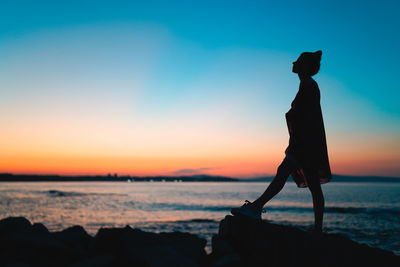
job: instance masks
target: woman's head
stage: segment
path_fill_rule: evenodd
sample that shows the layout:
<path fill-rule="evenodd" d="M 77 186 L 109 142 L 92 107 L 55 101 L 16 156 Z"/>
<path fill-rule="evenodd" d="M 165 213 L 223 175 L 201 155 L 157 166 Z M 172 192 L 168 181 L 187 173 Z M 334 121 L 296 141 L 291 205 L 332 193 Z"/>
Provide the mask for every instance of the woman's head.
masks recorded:
<path fill-rule="evenodd" d="M 320 68 L 320 62 L 322 54 L 322 50 L 319 50 L 315 52 L 306 52 L 302 53 L 298 59 L 294 62 L 293 63 L 293 67 L 292 71 L 295 73 L 302 75 L 312 76 L 316 74 L 317 74 Z"/>

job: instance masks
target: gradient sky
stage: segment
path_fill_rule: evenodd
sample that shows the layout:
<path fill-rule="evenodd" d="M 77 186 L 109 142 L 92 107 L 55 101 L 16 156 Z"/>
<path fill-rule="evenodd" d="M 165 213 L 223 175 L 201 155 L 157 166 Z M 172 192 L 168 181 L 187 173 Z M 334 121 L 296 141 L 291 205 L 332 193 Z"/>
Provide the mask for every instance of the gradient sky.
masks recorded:
<path fill-rule="evenodd" d="M 400 176 L 400 81 L 399 76 L 400 48 L 400 1 L 196 1 L 96 1 L 2 1 L 0 9 L 0 172 L 25 173 L 92 174 L 166 175 L 203 173 L 244 177 L 273 174 L 283 157 L 289 140 L 284 117 L 298 89 L 299 80 L 291 71 L 292 63 L 302 51 L 323 51 L 320 73 L 314 77 L 319 84 L 332 172 L 340 174 Z"/>

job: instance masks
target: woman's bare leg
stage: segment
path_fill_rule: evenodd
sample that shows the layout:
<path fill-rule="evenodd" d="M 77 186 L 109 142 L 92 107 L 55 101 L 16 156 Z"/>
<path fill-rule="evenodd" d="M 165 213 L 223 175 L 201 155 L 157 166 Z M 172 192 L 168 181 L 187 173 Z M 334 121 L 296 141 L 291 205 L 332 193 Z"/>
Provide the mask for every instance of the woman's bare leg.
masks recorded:
<path fill-rule="evenodd" d="M 293 171 L 296 166 L 295 162 L 294 161 L 287 158 L 285 158 L 280 165 L 277 170 L 277 174 L 276 175 L 267 188 L 263 194 L 256 200 L 252 203 L 252 208 L 253 206 L 255 210 L 261 210 L 268 201 L 281 191 L 285 184 L 289 175 Z"/>
<path fill-rule="evenodd" d="M 313 201 L 314 217 L 314 229 L 319 232 L 322 232 L 323 219 L 324 207 L 325 201 L 324 203 L 324 198 L 319 179 L 318 178 L 317 173 L 314 171 L 307 171 L 306 174 L 307 183 L 310 191 L 311 191 Z"/>

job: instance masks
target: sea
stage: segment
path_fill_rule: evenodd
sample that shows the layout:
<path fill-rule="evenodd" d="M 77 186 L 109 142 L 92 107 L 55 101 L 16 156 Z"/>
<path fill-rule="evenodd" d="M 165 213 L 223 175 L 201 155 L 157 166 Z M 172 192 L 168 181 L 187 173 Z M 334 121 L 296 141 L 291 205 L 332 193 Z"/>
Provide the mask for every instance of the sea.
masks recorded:
<path fill-rule="evenodd" d="M 33 223 L 41 222 L 51 231 L 58 231 L 74 225 L 82 225 L 90 235 L 95 235 L 100 227 L 123 227 L 127 225 L 147 231 L 158 232 L 184 231 L 199 235 L 207 240 L 206 250 L 210 251 L 211 237 L 218 232 L 219 223 L 225 216 L 230 214 L 230 208 L 242 205 L 245 200 L 255 200 L 265 189 L 269 182 L 1 182 L 0 187 L 0 218 L 12 216 L 24 216 Z M 376 182 L 332 182 L 322 186 L 325 197 L 324 232 L 344 234 L 357 242 L 391 251 L 400 256 L 400 183 Z M 265 206 L 267 212 L 262 214 L 264 220 L 274 223 L 294 226 L 306 230 L 312 229 L 314 219 L 311 195 L 308 189 L 299 188 L 292 182 L 288 182 L 282 191 Z"/>

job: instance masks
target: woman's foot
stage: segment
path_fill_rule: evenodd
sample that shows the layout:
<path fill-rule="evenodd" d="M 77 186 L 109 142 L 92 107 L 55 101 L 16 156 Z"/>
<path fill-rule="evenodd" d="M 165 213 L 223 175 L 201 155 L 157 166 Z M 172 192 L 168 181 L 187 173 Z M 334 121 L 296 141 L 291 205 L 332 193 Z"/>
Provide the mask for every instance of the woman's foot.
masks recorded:
<path fill-rule="evenodd" d="M 238 208 L 233 208 L 231 209 L 231 213 L 234 215 L 241 215 L 253 218 L 254 219 L 261 220 L 261 214 L 262 210 L 255 207 L 254 207 L 253 203 L 247 200 L 246 199 L 245 204 Z"/>

